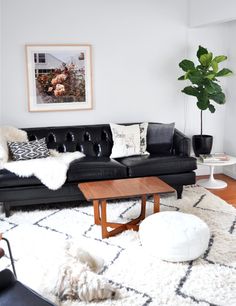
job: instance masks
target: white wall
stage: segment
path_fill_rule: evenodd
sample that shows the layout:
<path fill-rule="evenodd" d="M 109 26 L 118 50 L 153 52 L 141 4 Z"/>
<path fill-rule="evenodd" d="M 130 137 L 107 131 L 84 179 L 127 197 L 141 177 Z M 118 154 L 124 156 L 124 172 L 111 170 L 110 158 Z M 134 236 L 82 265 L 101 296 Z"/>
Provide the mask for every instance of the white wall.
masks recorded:
<path fill-rule="evenodd" d="M 228 27 L 225 23 L 220 25 L 211 26 L 199 28 L 193 28 L 188 30 L 188 58 L 192 59 L 196 64 L 198 63 L 196 54 L 199 44 L 206 48 L 210 51 L 215 55 L 222 55 L 220 54 L 228 55 L 228 50 L 227 46 L 228 42 Z M 207 110 L 203 112 L 203 133 L 213 135 L 214 137 L 213 151 L 222 151 L 223 149 L 224 122 L 225 114 L 225 106 L 214 104 L 216 107 L 216 112 L 213 114 Z M 200 111 L 196 105 L 196 99 L 192 97 L 189 97 L 187 103 L 187 125 L 186 133 L 189 135 L 200 134 Z M 226 93 L 226 98 L 227 100 L 228 92 L 226 86 L 226 78 L 219 78 L 222 87 Z M 227 66 L 227 64 L 223 62 L 219 67 L 223 67 Z M 189 83 L 182 81 L 187 86 Z"/>
<path fill-rule="evenodd" d="M 0 112 L 0 123 L 21 127 L 84 124 L 143 121 L 176 122 L 176 126 L 190 136 L 200 133 L 200 114 L 193 99 L 184 95 L 179 91 L 188 83 L 176 80 L 182 74 L 177 64 L 184 58 L 195 58 L 195 54 L 199 44 L 205 46 L 216 54 L 224 54 L 232 56 L 235 51 L 235 46 L 233 40 L 228 51 L 228 38 L 229 34 L 227 24 L 222 24 L 198 28 L 187 28 L 187 17 L 191 17 L 191 25 L 199 25 L 231 18 L 229 14 L 219 6 L 213 12 L 209 9 L 212 5 L 211 0 L 204 0 L 205 7 L 209 14 L 202 13 L 203 2 L 192 0 L 188 9 L 188 0 L 167 1 L 157 0 L 56 0 L 23 0 L 19 1 L 11 0 L 1 0 L 2 8 L 2 23 L 3 27 L 0 31 L 2 38 L 2 52 L 1 57 L 3 65 L 1 71 L 4 75 L 1 84 L 4 89 L 1 93 Z M 54 112 L 44 113 L 29 113 L 27 107 L 27 96 L 26 67 L 24 49 L 24 44 L 48 44 L 76 43 L 90 43 L 93 47 L 93 84 L 94 108 L 90 111 Z M 226 96 L 230 98 L 225 107 L 219 105 L 215 114 L 204 112 L 204 133 L 214 135 L 214 144 L 213 151 L 223 151 L 225 147 L 231 150 L 227 142 L 227 136 L 224 144 L 224 137 L 232 128 L 233 101 L 235 93 L 233 79 Z M 233 38 L 236 27 L 232 25 L 231 33 Z M 204 173 L 209 170 L 202 168 L 197 173 Z M 227 106 L 226 123 L 224 132 L 225 110 Z M 228 5 L 232 8 L 233 2 L 229 1 Z M 221 83 L 226 90 L 226 83 Z M 216 0 L 214 5 L 220 3 Z"/>
<path fill-rule="evenodd" d="M 236 33 L 236 21 L 229 23 L 229 37 L 228 48 L 229 52 L 230 68 L 233 70 L 234 74 L 232 77 L 230 77 L 227 84 L 228 88 L 228 100 L 227 104 L 225 121 L 224 144 L 224 149 L 227 153 L 231 155 L 236 156 L 236 85 L 235 87 L 236 81 L 236 43 L 235 39 Z M 224 172 L 228 175 L 236 179 L 236 166 L 232 166 L 230 167 L 224 168 Z"/>
<path fill-rule="evenodd" d="M 187 11 L 187 0 L 174 1 L 170 0 L 80 0 L 39 0 L 3 0 L 3 21 L 4 27 L 2 35 L 3 43 L 2 53 L 4 77 L 3 82 L 3 123 L 21 127 L 84 124 L 115 122 L 150 121 L 171 122 L 175 121 L 178 128 L 183 130 L 184 124 L 184 98 L 180 90 L 182 85 L 176 78 L 181 74 L 177 63 L 186 55 Z M 90 43 L 93 47 L 93 64 L 94 110 L 88 111 L 55 112 L 45 113 L 29 113 L 27 109 L 27 96 L 26 69 L 24 49 L 24 44 L 46 44 L 49 43 Z"/>
<path fill-rule="evenodd" d="M 233 37 L 235 36 L 236 31 L 236 27 L 230 26 L 228 21 L 236 19 L 236 4 L 235 0 L 227 0 L 225 3 L 220 0 L 190 0 L 189 5 L 189 24 L 192 28 L 188 30 L 189 53 L 192 53 L 191 46 L 198 44 L 205 46 L 214 53 L 227 55 L 229 60 L 222 63 L 221 67 L 227 66 L 236 72 L 235 65 L 235 53 L 236 49 Z M 213 152 L 220 151 L 232 152 L 232 140 L 227 136 L 232 127 L 233 121 L 232 119 L 235 109 L 233 109 L 233 98 L 236 93 L 234 88 L 235 81 L 235 77 L 228 78 L 220 78 L 221 84 L 226 94 L 226 104 L 223 106 L 217 106 L 216 113 L 204 112 L 204 133 L 213 135 L 214 137 Z M 190 131 L 190 135 L 195 129 L 195 123 L 189 125 Z M 191 104 L 189 107 L 189 112 L 193 113 Z M 191 116 L 187 116 L 190 120 Z"/>
<path fill-rule="evenodd" d="M 199 45 L 201 45 L 216 55 L 222 54 L 227 55 L 228 31 L 228 26 L 224 23 L 219 25 L 207 26 L 199 28 L 189 28 L 187 40 L 188 42 L 188 51 L 187 49 L 188 59 L 193 60 L 196 64 L 198 63 L 196 53 Z M 225 110 L 227 107 L 215 104 L 216 110 L 214 114 L 207 110 L 203 112 L 203 133 L 206 134 L 213 135 L 213 145 L 212 152 L 223 152 L 223 147 Z M 197 107 L 196 102 L 196 98 L 188 96 L 186 99 L 186 129 L 185 133 L 190 137 L 195 134 L 200 134 L 200 111 Z M 199 166 L 197 172 L 196 170 L 197 175 L 210 173 L 208 167 L 204 166 Z M 223 77 L 220 81 L 222 87 L 226 93 L 226 83 Z M 182 81 L 183 87 L 190 85 L 190 82 L 186 81 Z M 218 167 L 215 172 L 222 172 L 222 168 Z"/>
<path fill-rule="evenodd" d="M 236 22 L 230 20 L 236 20 L 236 5 L 235 0 L 228 0 L 222 3 L 222 0 L 190 0 L 189 11 L 189 23 L 191 27 L 211 24 L 209 28 L 219 29 L 218 37 L 218 48 L 222 43 L 222 49 L 228 57 L 228 67 L 234 71 L 234 75 L 229 78 L 225 81 L 226 95 L 226 102 L 224 116 L 222 112 L 222 118 L 219 118 L 218 124 L 212 126 L 215 132 L 214 142 L 217 141 L 217 146 L 212 149 L 221 148 L 223 149 L 219 151 L 224 151 L 229 154 L 236 156 L 236 144 L 235 139 L 236 127 L 235 123 L 236 109 L 235 98 L 236 100 L 236 90 L 235 86 L 236 76 L 236 44 L 234 39 L 236 32 Z M 236 166 L 223 167 L 224 173 L 236 179 Z M 203 28 L 193 29 L 193 31 L 202 31 L 203 36 L 205 36 L 205 31 L 206 27 Z M 212 24 L 220 24 L 216 26 L 212 26 Z M 223 33 L 222 31 L 218 28 L 223 28 Z"/>
<path fill-rule="evenodd" d="M 2 55 L 1 57 L 2 53 L 2 4 L 1 0 L 0 1 L 0 126 L 2 123 Z"/>
<path fill-rule="evenodd" d="M 230 21 L 236 19 L 236 5 L 235 0 L 228 0 L 224 1 L 220 0 L 190 0 L 189 7 L 189 25 L 193 27 L 198 26 L 207 25 L 215 23 L 220 23 Z"/>

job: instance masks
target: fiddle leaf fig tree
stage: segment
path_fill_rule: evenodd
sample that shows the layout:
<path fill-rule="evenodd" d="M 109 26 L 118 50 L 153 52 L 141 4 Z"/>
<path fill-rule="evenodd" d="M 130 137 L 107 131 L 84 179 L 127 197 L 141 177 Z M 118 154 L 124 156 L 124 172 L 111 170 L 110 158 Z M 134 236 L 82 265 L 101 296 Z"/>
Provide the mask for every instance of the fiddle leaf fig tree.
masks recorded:
<path fill-rule="evenodd" d="M 208 109 L 211 113 L 215 113 L 215 108 L 214 103 L 221 104 L 225 104 L 225 94 L 224 94 L 217 78 L 221 77 L 225 77 L 231 75 L 232 71 L 226 68 L 219 70 L 219 64 L 227 59 L 227 57 L 223 55 L 216 56 L 214 57 L 212 52 L 208 52 L 206 48 L 199 46 L 197 53 L 198 65 L 195 65 L 193 61 L 186 59 L 183 60 L 179 63 L 179 67 L 184 71 L 184 75 L 180 76 L 177 80 L 188 80 L 193 84 L 190 86 L 188 86 L 183 89 L 182 92 L 188 95 L 196 97 L 197 101 L 197 106 L 201 112 L 201 136 L 202 134 L 202 112 Z"/>

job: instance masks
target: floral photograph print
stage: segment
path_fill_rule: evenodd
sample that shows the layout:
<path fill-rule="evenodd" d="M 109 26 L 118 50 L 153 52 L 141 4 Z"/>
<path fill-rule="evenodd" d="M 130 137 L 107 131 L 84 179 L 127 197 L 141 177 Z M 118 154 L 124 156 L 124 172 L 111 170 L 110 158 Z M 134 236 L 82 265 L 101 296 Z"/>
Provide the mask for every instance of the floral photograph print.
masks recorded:
<path fill-rule="evenodd" d="M 42 111 L 75 110 L 92 109 L 92 95 L 91 72 L 91 45 L 26 45 L 26 51 L 28 79 L 29 111 Z"/>

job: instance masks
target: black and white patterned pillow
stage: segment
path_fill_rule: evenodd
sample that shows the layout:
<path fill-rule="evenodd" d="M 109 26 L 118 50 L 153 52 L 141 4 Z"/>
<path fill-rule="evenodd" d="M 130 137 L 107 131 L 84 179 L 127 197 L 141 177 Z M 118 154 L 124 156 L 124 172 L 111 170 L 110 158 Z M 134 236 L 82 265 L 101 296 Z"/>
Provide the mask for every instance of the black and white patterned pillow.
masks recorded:
<path fill-rule="evenodd" d="M 12 159 L 16 161 L 40 158 L 44 158 L 49 156 L 50 154 L 46 144 L 45 138 L 41 138 L 43 139 L 27 142 L 8 142 L 9 148 L 12 155 Z"/>

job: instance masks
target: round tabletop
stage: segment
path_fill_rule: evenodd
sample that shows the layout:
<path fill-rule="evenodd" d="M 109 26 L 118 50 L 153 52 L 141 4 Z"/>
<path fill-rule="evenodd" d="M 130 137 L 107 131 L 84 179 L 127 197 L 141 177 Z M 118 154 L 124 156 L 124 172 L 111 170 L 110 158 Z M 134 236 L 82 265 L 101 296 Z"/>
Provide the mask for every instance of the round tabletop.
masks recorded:
<path fill-rule="evenodd" d="M 197 162 L 199 165 L 214 166 L 229 166 L 235 164 L 236 164 L 236 157 L 228 155 L 226 156 L 230 159 L 226 161 L 210 162 L 211 161 L 207 162 L 203 162 L 200 158 L 197 158 Z"/>
<path fill-rule="evenodd" d="M 197 180 L 197 184 L 203 187 L 211 189 L 219 189 L 227 187 L 227 183 L 221 180 L 215 179 L 214 176 L 214 170 L 215 166 L 229 166 L 235 164 L 236 164 L 236 157 L 235 157 L 228 155 L 226 156 L 230 159 L 226 161 L 210 162 L 211 161 L 205 162 L 204 162 L 199 158 L 197 158 L 197 163 L 200 165 L 210 166 L 210 176 L 208 177 L 210 178 Z"/>

